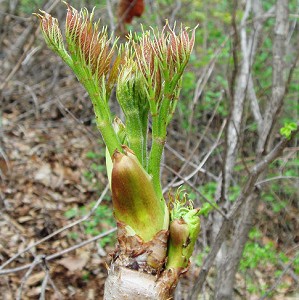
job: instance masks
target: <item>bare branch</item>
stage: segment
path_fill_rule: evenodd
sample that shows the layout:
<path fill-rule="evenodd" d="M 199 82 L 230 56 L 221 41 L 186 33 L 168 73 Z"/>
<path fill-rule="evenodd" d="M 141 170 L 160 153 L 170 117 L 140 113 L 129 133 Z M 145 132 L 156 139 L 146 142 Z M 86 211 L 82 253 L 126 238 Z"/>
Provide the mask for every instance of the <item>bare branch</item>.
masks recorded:
<path fill-rule="evenodd" d="M 232 176 L 232 172 L 235 162 L 239 141 L 240 131 L 242 118 L 243 114 L 244 104 L 248 80 L 250 72 L 249 55 L 250 54 L 247 42 L 246 23 L 250 13 L 251 9 L 251 0 L 247 1 L 243 17 L 240 26 L 240 41 L 242 53 L 242 60 L 240 68 L 239 73 L 236 80 L 236 87 L 234 92 L 230 118 L 229 117 L 227 132 L 227 144 L 225 156 L 225 162 L 223 170 L 223 177 L 222 198 L 227 199 L 227 192 L 230 185 L 231 180 Z"/>
<path fill-rule="evenodd" d="M 226 44 L 229 40 L 230 36 L 227 36 L 223 42 L 221 44 L 218 49 L 217 48 L 213 57 L 203 71 L 196 84 L 193 100 L 190 104 L 190 116 L 188 122 L 190 124 L 194 123 L 193 122 L 195 108 L 204 89 L 213 71 L 218 58 Z M 190 131 L 188 137 L 186 144 L 186 150 L 188 150 L 191 136 L 190 135 Z"/>
<path fill-rule="evenodd" d="M 276 176 L 278 177 L 274 177 L 262 180 L 256 183 L 256 186 L 259 186 L 263 184 L 271 182 L 275 180 L 279 180 L 292 179 L 299 180 L 299 177 L 293 176 Z"/>
<path fill-rule="evenodd" d="M 45 300 L 45 296 L 46 288 L 48 284 L 49 275 L 49 271 L 47 270 L 41 286 L 41 290 L 39 300 Z"/>
<path fill-rule="evenodd" d="M 201 137 L 187 159 L 181 158 L 184 162 L 183 166 L 180 169 L 178 173 L 181 174 L 188 165 L 194 166 L 192 167 L 196 168 L 198 166 L 192 163 L 191 162 L 192 157 L 193 159 L 195 153 L 198 149 L 199 145 L 200 146 L 204 136 L 205 136 L 213 121 L 216 114 L 218 108 L 223 99 L 223 91 L 212 113 L 211 117 L 210 117 L 206 126 L 202 134 L 201 133 Z M 209 176 L 213 178 L 215 180 L 219 179 L 214 175 L 201 168 L 200 167 L 199 171 L 205 173 Z M 176 181 L 177 177 L 174 177 L 170 183 L 163 189 L 163 193 L 169 189 L 175 181 Z M 166 143 L 166 148 L 170 150 L 176 155 L 176 151 L 171 149 Z"/>
<path fill-rule="evenodd" d="M 190 166 L 195 169 L 196 168 L 199 166 L 188 159 L 192 159 L 190 158 L 185 159 L 182 154 L 181 154 L 173 148 L 168 144 L 166 142 L 165 147 L 165 148 L 175 155 L 177 158 L 184 162 L 184 164 L 181 169 L 176 173 L 180 174 L 181 173 L 184 165 L 189 166 Z M 200 172 L 207 175 L 213 179 L 213 180 L 217 180 L 217 178 L 215 175 L 203 168 L 202 168 L 198 171 Z M 177 176 L 175 176 L 172 181 L 163 188 L 163 193 L 167 192 L 167 191 L 175 180 L 177 179 Z M 197 147 L 196 148 L 197 150 Z"/>
<path fill-rule="evenodd" d="M 173 10 L 172 9 L 172 13 L 170 17 L 170 23 L 172 27 L 173 25 L 174 24 L 177 13 L 180 11 L 182 4 L 181 0 L 176 0 L 176 4 Z"/>
<path fill-rule="evenodd" d="M 261 135 L 262 130 L 262 126 L 263 120 L 260 110 L 257 97 L 255 92 L 254 87 L 252 76 L 251 74 L 248 83 L 248 92 L 247 90 L 248 97 L 250 101 L 250 105 L 253 115 L 254 118 L 257 124 L 258 130 L 259 135 Z"/>
<path fill-rule="evenodd" d="M 114 22 L 114 18 L 112 9 L 111 0 L 106 0 L 107 13 L 108 13 L 110 23 L 110 27 L 112 32 L 115 32 L 116 27 Z"/>

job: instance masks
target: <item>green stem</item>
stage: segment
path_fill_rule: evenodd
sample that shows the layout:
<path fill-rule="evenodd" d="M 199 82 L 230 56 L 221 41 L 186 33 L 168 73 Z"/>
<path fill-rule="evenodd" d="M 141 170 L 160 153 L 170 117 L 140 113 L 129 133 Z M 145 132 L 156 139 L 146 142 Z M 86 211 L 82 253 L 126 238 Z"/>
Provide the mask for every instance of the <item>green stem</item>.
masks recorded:
<path fill-rule="evenodd" d="M 108 119 L 110 118 L 104 117 L 106 118 L 101 118 L 100 113 L 96 111 L 98 110 L 98 105 L 97 107 L 94 103 L 94 109 L 96 117 L 96 122 L 97 126 L 101 133 L 103 139 L 111 157 L 116 149 L 122 152 L 121 144 L 113 128 L 111 120 Z"/>
<path fill-rule="evenodd" d="M 158 137 L 154 137 L 152 141 L 153 142 L 149 158 L 149 173 L 152 175 L 153 179 L 153 184 L 157 193 L 159 198 L 162 198 L 162 188 L 160 176 L 160 167 L 161 159 L 163 152 L 165 140 L 163 140 Z"/>
<path fill-rule="evenodd" d="M 157 194 L 160 199 L 163 197 L 162 190 L 160 175 L 160 168 L 161 160 L 165 143 L 166 139 L 166 128 L 165 126 L 164 131 L 160 131 L 161 127 L 159 129 L 159 120 L 157 115 L 153 115 L 155 116 L 152 116 L 152 145 L 149 157 L 149 163 L 148 167 L 149 171 L 149 174 L 151 174 L 153 178 L 153 182 L 155 190 Z"/>
<path fill-rule="evenodd" d="M 172 91 L 171 86 L 171 80 L 170 80 L 168 71 L 165 71 L 164 77 L 165 79 L 165 83 L 163 91 L 163 94 L 164 96 L 161 102 L 161 106 L 159 110 L 159 123 L 161 130 L 165 127 L 165 131 L 167 126 L 166 122 L 169 112 L 169 108 L 171 104 L 171 95 Z"/>
<path fill-rule="evenodd" d="M 172 96 L 179 80 L 181 75 L 175 75 L 171 80 L 168 72 L 166 71 L 164 75 L 165 83 L 163 93 L 164 97 L 162 100 L 160 108 L 158 113 L 154 114 L 152 112 L 152 147 L 150 152 L 149 161 L 149 166 L 148 168 L 149 172 L 153 177 L 153 181 L 156 191 L 162 191 L 160 175 L 160 165 L 167 134 L 167 126 L 172 117 L 177 100 L 179 90 Z"/>
<path fill-rule="evenodd" d="M 62 57 L 67 64 L 73 71 L 77 77 L 80 82 L 84 87 L 88 93 L 91 100 L 93 104 L 94 110 L 96 117 L 96 122 L 97 126 L 100 131 L 104 141 L 108 149 L 110 156 L 114 153 L 115 149 L 117 149 L 122 152 L 121 144 L 116 133 L 115 132 L 112 123 L 112 118 L 110 109 L 108 104 L 106 90 L 105 77 L 97 78 L 97 75 L 92 75 L 92 70 L 90 66 L 85 63 L 83 55 L 77 48 L 77 45 L 75 44 L 73 36 L 66 36 L 67 43 L 69 50 L 70 56 Z"/>
<path fill-rule="evenodd" d="M 131 116 L 126 116 L 126 131 L 130 149 L 132 149 L 142 166 L 145 167 L 146 162 L 144 159 L 144 146 L 145 142 L 142 130 L 142 128 L 138 113 L 133 115 L 133 113 L 129 115 Z"/>
<path fill-rule="evenodd" d="M 105 98 L 107 93 L 104 91 L 100 91 L 99 82 L 93 78 L 90 70 L 86 67 L 78 67 L 72 64 L 68 66 L 70 66 L 80 82 L 85 88 L 88 93 L 93 104 L 94 110 L 96 117 L 96 122 L 97 126 L 100 131 L 104 141 L 108 149 L 110 156 L 114 153 L 115 149 L 117 149 L 122 152 L 121 144 L 113 128 L 112 123 L 112 119 L 110 110 L 107 102 Z"/>
<path fill-rule="evenodd" d="M 144 165 L 145 170 L 147 170 L 148 164 L 147 155 L 148 137 L 148 111 L 145 115 L 140 117 L 142 117 L 141 122 L 142 122 L 141 127 L 143 139 L 143 157 Z"/>

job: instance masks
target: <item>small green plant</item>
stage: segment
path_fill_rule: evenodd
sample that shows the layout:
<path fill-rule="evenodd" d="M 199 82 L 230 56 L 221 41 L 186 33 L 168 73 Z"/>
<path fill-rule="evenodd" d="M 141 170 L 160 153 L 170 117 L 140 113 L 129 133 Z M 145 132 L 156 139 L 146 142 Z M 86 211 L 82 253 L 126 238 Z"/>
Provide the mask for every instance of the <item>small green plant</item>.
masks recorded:
<path fill-rule="evenodd" d="M 105 147 L 104 147 L 101 142 L 99 146 L 104 150 L 100 152 L 90 151 L 86 152 L 86 158 L 90 160 L 92 162 L 91 163 L 88 169 L 83 174 L 84 178 L 89 182 L 98 187 L 97 180 L 97 174 L 102 173 L 100 174 L 105 174 L 106 172 L 105 159 Z"/>
<path fill-rule="evenodd" d="M 250 276 L 251 272 L 260 267 L 262 271 L 265 267 L 275 269 L 275 277 L 277 278 L 281 275 L 282 271 L 279 261 L 281 261 L 286 264 L 291 260 L 284 252 L 280 252 L 276 250 L 273 243 L 269 242 L 267 244 L 263 245 L 261 241 L 263 235 L 257 228 L 253 228 L 249 234 L 249 240 L 246 244 L 244 250 L 242 259 L 240 262 L 239 270 L 246 276 L 246 284 L 247 290 L 251 293 L 260 293 L 262 296 L 268 288 L 269 288 L 270 284 L 264 284 L 260 286 L 256 285 L 256 280 Z M 294 270 L 295 272 L 299 272 L 299 256 L 298 254 L 297 266 L 295 261 L 293 262 Z"/>
<path fill-rule="evenodd" d="M 84 271 L 82 275 L 82 280 L 86 282 L 89 281 L 90 275 L 90 273 L 86 271 Z"/>
<path fill-rule="evenodd" d="M 108 228 L 112 228 L 116 225 L 115 222 L 112 209 L 106 204 L 101 204 L 103 205 L 98 206 L 94 212 L 93 216 L 89 219 L 81 223 L 84 228 L 85 234 L 93 236 L 99 235 L 103 230 Z M 96 204 L 93 202 L 88 205 L 77 208 L 72 208 L 66 211 L 65 215 L 68 219 L 84 217 L 92 208 Z M 107 245 L 107 244 L 112 245 L 115 243 L 115 238 L 113 235 L 109 235 L 100 240 L 100 245 L 103 247 Z M 68 236 L 72 239 L 78 239 L 78 232 L 70 232 Z"/>
<path fill-rule="evenodd" d="M 262 196 L 262 198 L 265 202 L 270 204 L 274 213 L 278 213 L 287 207 L 287 203 L 288 204 L 286 200 L 278 199 L 276 198 L 278 197 L 274 197 L 274 195 L 270 193 L 263 193 Z"/>
<path fill-rule="evenodd" d="M 299 160 L 296 156 L 288 160 L 278 159 L 270 165 L 269 172 L 269 176 L 264 187 L 261 197 L 266 204 L 272 208 L 273 212 L 278 213 L 282 211 L 287 208 L 289 204 L 293 201 L 297 201 L 297 180 L 298 172 Z"/>
<path fill-rule="evenodd" d="M 217 184 L 218 183 L 210 181 L 212 182 L 209 182 L 199 188 L 201 193 L 209 200 L 214 202 L 215 200 L 215 195 L 217 188 Z"/>
<path fill-rule="evenodd" d="M 240 269 L 241 271 L 245 271 L 247 269 L 254 269 L 258 266 L 264 265 L 264 266 L 268 263 L 275 264 L 277 259 L 277 255 L 275 250 L 273 246 L 273 244 L 269 243 L 264 246 L 262 246 L 258 243 L 254 242 L 248 242 L 245 247 L 243 255 L 243 258 L 240 264 Z"/>
<path fill-rule="evenodd" d="M 292 132 L 297 130 L 297 124 L 294 122 L 286 122 L 285 124 L 284 122 L 284 126 L 280 129 L 280 134 L 285 137 L 285 138 L 290 139 L 291 135 Z"/>
<path fill-rule="evenodd" d="M 208 247 L 203 248 L 205 249 L 199 253 L 196 258 L 196 265 L 200 267 L 202 266 L 203 261 L 206 256 L 210 251 L 210 247 L 206 246 Z"/>

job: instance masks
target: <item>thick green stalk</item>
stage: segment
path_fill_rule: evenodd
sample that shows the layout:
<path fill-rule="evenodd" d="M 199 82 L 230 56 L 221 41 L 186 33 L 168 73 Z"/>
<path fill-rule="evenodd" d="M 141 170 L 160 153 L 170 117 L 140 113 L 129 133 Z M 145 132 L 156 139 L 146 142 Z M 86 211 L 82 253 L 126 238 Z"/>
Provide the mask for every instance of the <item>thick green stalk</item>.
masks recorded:
<path fill-rule="evenodd" d="M 153 181 L 156 191 L 161 191 L 161 198 L 162 196 L 162 191 L 160 175 L 160 166 L 167 135 L 167 119 L 170 103 L 170 98 L 164 97 L 161 102 L 160 106 L 157 113 L 155 114 L 152 113 L 152 145 L 149 157 L 149 172 L 153 177 Z M 168 80 L 165 80 L 165 82 L 163 94 L 168 96 L 170 93 L 170 85 Z M 168 73 L 164 76 L 168 79 Z"/>
<path fill-rule="evenodd" d="M 161 206 L 161 199 L 157 197 L 151 178 L 144 170 L 134 153 L 129 148 L 125 147 L 124 148 L 125 155 L 116 150 L 113 155 L 112 184 L 112 198 L 114 211 L 114 215 L 118 222 L 122 222 L 125 226 L 127 231 L 130 227 L 131 235 L 132 236 L 136 234 L 146 242 L 150 241 L 160 231 L 168 228 L 168 218 L 165 218 L 165 211 L 164 206 Z"/>

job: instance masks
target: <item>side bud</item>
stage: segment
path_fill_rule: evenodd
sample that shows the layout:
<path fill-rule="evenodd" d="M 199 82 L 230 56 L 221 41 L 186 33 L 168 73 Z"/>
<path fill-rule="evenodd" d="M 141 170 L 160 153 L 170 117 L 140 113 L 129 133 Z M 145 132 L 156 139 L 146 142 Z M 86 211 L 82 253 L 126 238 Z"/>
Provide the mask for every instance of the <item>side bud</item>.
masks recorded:
<path fill-rule="evenodd" d="M 193 252 L 195 243 L 197 239 L 200 229 L 200 220 L 198 216 L 199 209 L 194 209 L 190 211 L 184 216 L 180 219 L 176 219 L 170 222 L 170 237 L 168 251 L 167 269 L 173 268 L 176 269 L 183 269 L 188 267 L 189 259 Z"/>
<path fill-rule="evenodd" d="M 118 138 L 121 143 L 125 143 L 126 137 L 126 130 L 125 126 L 119 117 L 115 117 L 112 126 L 113 124 L 113 128 Z M 106 152 L 105 156 L 106 160 L 106 167 L 109 185 L 111 191 L 111 179 L 113 164 L 112 159 L 109 153 L 108 147 L 106 147 Z"/>
<path fill-rule="evenodd" d="M 181 201 L 179 198 L 180 191 L 177 192 L 176 198 L 171 200 L 172 209 L 171 211 L 170 234 L 168 252 L 168 256 L 166 268 L 181 271 L 188 266 L 190 258 L 193 252 L 195 243 L 199 234 L 200 230 L 200 217 L 199 219 L 200 209 L 194 209 L 192 204 L 186 207 L 186 194 Z"/>

